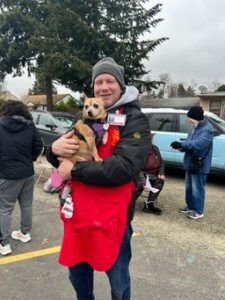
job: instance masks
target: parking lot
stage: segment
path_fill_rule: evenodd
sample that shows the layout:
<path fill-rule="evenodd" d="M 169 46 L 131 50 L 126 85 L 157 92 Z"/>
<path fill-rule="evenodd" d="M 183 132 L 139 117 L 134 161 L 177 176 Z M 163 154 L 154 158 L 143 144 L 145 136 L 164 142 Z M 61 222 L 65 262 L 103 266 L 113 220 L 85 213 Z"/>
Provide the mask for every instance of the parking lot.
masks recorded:
<path fill-rule="evenodd" d="M 165 186 L 160 196 L 158 205 L 164 211 L 160 217 L 141 212 L 143 197 L 139 198 L 136 208 L 136 213 L 133 225 L 135 233 L 132 240 L 133 250 L 133 257 L 131 265 L 132 285 L 132 299 L 136 300 L 163 299 L 196 299 L 200 300 L 225 299 L 225 227 L 224 178 L 210 177 L 207 184 L 206 209 L 204 218 L 196 221 L 178 213 L 178 208 L 183 205 L 184 185 L 183 173 L 168 172 Z M 67 269 L 57 264 L 58 253 L 62 234 L 62 225 L 58 215 L 58 201 L 57 196 L 44 193 L 39 186 L 35 190 L 34 213 L 34 221 L 31 242 L 25 245 L 12 240 L 13 254 L 7 257 L 0 257 L 0 275 L 1 299 L 14 300 L 22 300 L 27 299 L 38 300 L 42 299 L 51 300 L 65 300 L 76 299 L 74 292 L 67 278 Z M 106 300 L 110 299 L 108 282 L 104 273 L 96 273 L 95 288 L 96 300 Z M 17 206 L 13 218 L 12 230 L 17 229 L 19 225 L 19 211 Z"/>

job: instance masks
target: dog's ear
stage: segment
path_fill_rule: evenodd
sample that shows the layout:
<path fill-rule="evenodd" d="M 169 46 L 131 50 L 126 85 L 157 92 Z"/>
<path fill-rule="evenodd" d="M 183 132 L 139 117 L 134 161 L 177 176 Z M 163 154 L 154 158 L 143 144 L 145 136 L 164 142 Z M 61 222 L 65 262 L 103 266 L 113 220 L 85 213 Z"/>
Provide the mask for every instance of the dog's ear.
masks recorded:
<path fill-rule="evenodd" d="M 80 95 L 80 102 L 83 103 L 84 103 L 85 98 L 86 96 L 84 92 L 83 91 Z"/>
<path fill-rule="evenodd" d="M 85 101 L 87 97 L 85 93 L 83 91 L 80 98 L 82 102 L 86 102 Z"/>

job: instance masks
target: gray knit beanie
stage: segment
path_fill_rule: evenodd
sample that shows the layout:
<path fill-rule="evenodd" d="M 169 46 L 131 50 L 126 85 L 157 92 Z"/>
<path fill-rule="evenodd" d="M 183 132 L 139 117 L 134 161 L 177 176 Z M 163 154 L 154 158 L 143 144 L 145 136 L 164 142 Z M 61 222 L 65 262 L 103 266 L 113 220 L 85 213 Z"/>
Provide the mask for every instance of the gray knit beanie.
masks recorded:
<path fill-rule="evenodd" d="M 92 81 L 91 85 L 93 88 L 95 78 L 99 75 L 105 73 L 114 76 L 120 85 L 123 91 L 125 87 L 124 74 L 124 70 L 123 66 L 120 65 L 115 62 L 113 58 L 109 57 L 107 57 L 102 59 L 93 66 L 92 73 Z"/>

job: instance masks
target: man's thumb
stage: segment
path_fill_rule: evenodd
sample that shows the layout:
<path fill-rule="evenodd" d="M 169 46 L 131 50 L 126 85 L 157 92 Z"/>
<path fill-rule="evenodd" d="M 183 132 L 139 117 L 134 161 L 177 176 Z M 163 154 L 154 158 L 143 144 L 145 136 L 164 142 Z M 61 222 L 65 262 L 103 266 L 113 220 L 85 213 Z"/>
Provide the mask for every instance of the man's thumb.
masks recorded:
<path fill-rule="evenodd" d="M 63 136 L 66 138 L 71 138 L 74 134 L 74 132 L 73 131 L 69 131 Z"/>

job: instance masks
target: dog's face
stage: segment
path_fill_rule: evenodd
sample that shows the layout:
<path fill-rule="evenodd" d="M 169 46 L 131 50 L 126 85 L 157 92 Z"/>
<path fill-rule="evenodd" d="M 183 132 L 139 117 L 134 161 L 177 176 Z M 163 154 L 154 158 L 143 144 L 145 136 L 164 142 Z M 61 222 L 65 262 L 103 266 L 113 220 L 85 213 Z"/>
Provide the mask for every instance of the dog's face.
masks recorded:
<path fill-rule="evenodd" d="M 102 119 L 106 118 L 107 114 L 104 107 L 104 103 L 102 99 L 103 98 L 94 98 L 96 97 L 90 98 L 86 97 L 84 98 L 83 117 L 85 119 L 91 119 L 93 120 Z"/>

